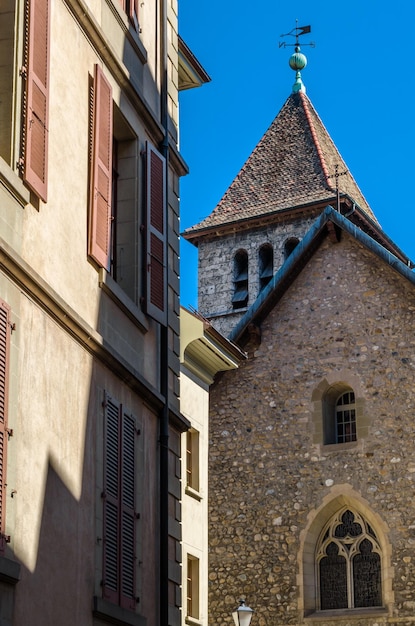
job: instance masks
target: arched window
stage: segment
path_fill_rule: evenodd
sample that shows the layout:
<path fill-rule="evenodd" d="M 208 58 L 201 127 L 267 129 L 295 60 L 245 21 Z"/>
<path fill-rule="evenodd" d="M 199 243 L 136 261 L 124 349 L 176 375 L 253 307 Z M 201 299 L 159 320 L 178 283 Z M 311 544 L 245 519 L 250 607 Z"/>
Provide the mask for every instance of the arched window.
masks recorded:
<path fill-rule="evenodd" d="M 248 302 L 248 256 L 246 250 L 239 250 L 234 257 L 234 294 L 232 300 L 232 304 L 234 309 L 246 307 Z"/>
<path fill-rule="evenodd" d="M 333 516 L 324 528 L 317 543 L 316 550 L 316 581 L 317 585 L 316 596 L 318 600 L 320 610 L 336 610 L 382 606 L 381 561 L 381 549 L 375 533 L 371 526 L 365 521 L 363 517 L 347 508 L 343 508 Z"/>
<path fill-rule="evenodd" d="M 336 404 L 335 413 L 336 443 L 343 443 L 352 441 L 356 441 L 356 420 L 355 395 L 353 391 L 347 391 L 338 397 Z"/>
<path fill-rule="evenodd" d="M 264 244 L 259 250 L 259 290 L 261 291 L 270 281 L 273 275 L 273 247 L 269 244 Z"/>
<path fill-rule="evenodd" d="M 355 395 L 353 390 L 340 383 L 330 387 L 327 391 L 323 399 L 323 420 L 324 444 L 336 444 L 353 442 L 357 441 L 356 415 L 356 408 Z"/>
<path fill-rule="evenodd" d="M 284 247 L 284 254 L 286 260 L 291 254 L 299 242 L 299 239 L 295 237 L 291 237 L 285 242 Z"/>

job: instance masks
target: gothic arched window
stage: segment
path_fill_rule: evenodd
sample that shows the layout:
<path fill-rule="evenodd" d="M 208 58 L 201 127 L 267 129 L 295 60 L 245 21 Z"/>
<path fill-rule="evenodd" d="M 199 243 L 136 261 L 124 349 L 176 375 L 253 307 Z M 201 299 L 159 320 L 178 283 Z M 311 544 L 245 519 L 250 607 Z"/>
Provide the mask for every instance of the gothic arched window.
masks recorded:
<path fill-rule="evenodd" d="M 323 418 L 324 444 L 335 444 L 353 442 L 357 440 L 356 419 L 356 405 L 354 392 L 350 387 L 346 387 L 340 383 L 329 388 L 326 393 L 323 400 Z"/>
<path fill-rule="evenodd" d="M 232 304 L 234 309 L 246 307 L 248 302 L 248 253 L 244 250 L 240 250 L 235 254 L 234 261 L 234 292 L 232 300 Z"/>
<path fill-rule="evenodd" d="M 326 525 L 321 534 L 316 549 L 316 568 L 317 596 L 320 610 L 336 610 L 382 606 L 381 561 L 381 550 L 375 532 L 362 516 L 348 509 L 341 509 Z"/>
<path fill-rule="evenodd" d="M 261 291 L 270 281 L 273 275 L 273 247 L 269 244 L 264 244 L 259 250 L 259 290 Z"/>

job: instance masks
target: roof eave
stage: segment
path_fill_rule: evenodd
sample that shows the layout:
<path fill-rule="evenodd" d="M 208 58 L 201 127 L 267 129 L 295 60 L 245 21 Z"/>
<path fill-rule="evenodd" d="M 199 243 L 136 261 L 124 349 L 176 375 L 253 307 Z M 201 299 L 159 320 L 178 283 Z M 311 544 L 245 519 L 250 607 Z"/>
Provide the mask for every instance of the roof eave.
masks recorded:
<path fill-rule="evenodd" d="M 181 233 L 182 237 L 196 246 L 201 239 L 208 237 L 225 235 L 238 231 L 260 227 L 279 220 L 286 220 L 287 216 L 291 215 L 294 217 L 305 212 L 320 211 L 329 204 L 334 203 L 336 198 L 335 195 L 331 194 L 318 201 L 313 201 L 296 205 L 251 217 L 241 218 L 235 218 L 234 220 L 198 229 L 189 229 Z"/>

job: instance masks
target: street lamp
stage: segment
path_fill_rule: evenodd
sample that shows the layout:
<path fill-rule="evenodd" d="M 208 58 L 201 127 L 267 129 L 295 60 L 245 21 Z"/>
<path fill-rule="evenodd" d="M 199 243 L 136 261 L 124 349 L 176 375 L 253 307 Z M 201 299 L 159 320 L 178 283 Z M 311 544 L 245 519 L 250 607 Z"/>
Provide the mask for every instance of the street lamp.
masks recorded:
<path fill-rule="evenodd" d="M 247 606 L 246 605 L 244 600 L 239 600 L 240 604 L 238 608 L 232 614 L 233 619 L 236 626 L 249 626 L 251 621 L 252 615 L 254 610 Z"/>

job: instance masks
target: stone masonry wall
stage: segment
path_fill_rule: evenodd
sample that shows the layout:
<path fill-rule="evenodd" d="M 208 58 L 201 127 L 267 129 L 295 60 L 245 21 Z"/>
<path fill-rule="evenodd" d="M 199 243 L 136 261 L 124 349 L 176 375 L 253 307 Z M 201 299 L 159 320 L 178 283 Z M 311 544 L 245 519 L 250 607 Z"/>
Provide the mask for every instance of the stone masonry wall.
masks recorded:
<path fill-rule="evenodd" d="M 256 612 L 252 621 L 255 626 L 313 623 L 328 626 L 398 624 L 415 623 L 415 460 L 414 448 L 415 372 L 415 287 L 346 234 L 337 245 L 326 239 L 292 286 L 263 323 L 261 343 L 238 370 L 226 372 L 211 389 L 209 477 L 209 599 L 211 624 L 232 624 L 231 613 L 242 596 Z M 303 565 L 313 552 L 321 518 L 341 504 L 353 505 L 371 522 L 382 546 L 384 610 L 359 610 L 304 617 L 305 607 L 314 593 L 314 572 Z M 354 382 L 364 399 L 367 435 L 355 444 L 324 447 L 316 436 L 315 407 L 311 396 L 323 381 Z M 235 247 L 242 243 L 235 237 Z"/>
<path fill-rule="evenodd" d="M 267 243 L 272 244 L 274 257 L 274 273 L 278 270 L 284 262 L 284 243 L 291 238 L 302 238 L 315 220 L 314 217 L 307 220 L 296 220 L 256 230 L 242 231 L 207 242 L 203 241 L 199 243 L 198 258 L 198 307 L 200 312 L 211 320 L 214 326 L 223 334 L 227 336 L 246 310 L 246 307 L 238 312 L 233 311 L 232 300 L 234 289 L 234 256 L 242 248 L 248 252 L 248 282 L 249 294 L 248 307 L 254 303 L 259 293 L 259 260 L 258 255 L 260 247 Z"/>

